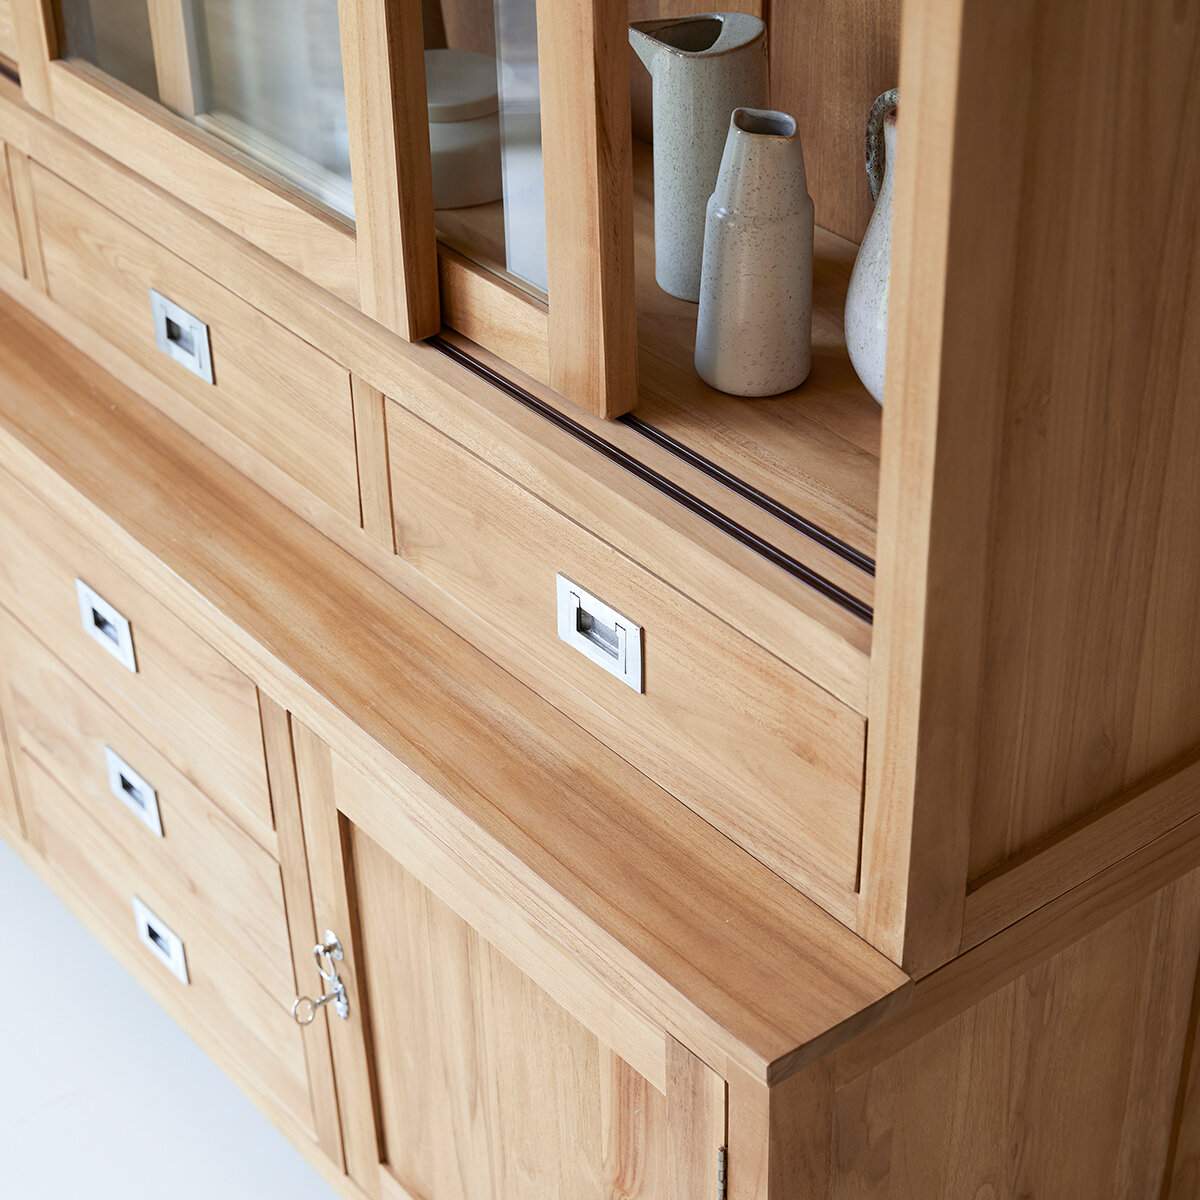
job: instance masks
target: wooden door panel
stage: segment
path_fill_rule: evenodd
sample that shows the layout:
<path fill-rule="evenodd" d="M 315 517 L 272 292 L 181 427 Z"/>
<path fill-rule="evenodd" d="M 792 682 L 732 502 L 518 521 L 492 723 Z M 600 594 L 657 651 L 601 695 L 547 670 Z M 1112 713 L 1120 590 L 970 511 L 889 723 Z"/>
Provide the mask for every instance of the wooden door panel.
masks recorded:
<path fill-rule="evenodd" d="M 600 1200 L 614 1195 L 649 1200 L 666 1196 L 666 1102 L 663 1096 L 358 829 L 351 830 L 351 845 L 361 930 L 360 973 L 370 1016 L 385 1171 L 408 1192 L 425 1200 Z"/>

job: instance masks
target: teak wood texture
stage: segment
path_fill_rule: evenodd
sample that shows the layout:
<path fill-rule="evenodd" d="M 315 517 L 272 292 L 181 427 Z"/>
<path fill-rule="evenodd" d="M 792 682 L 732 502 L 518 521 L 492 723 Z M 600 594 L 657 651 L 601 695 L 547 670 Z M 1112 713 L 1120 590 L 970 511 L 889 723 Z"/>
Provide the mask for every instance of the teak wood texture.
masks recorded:
<path fill-rule="evenodd" d="M 5 304 L 4 459 L 59 492 L 57 498 L 116 544 L 193 623 L 319 735 L 337 741 L 365 773 L 396 792 L 395 811 L 428 828 L 486 876 L 499 876 L 516 904 L 533 906 L 545 928 L 580 954 L 616 994 L 719 1062 L 731 1059 L 764 1083 L 790 1071 L 904 1000 L 905 977 L 826 914 L 362 566 L 312 531 L 15 307 Z"/>
<path fill-rule="evenodd" d="M 32 176 L 50 297 L 126 353 L 148 371 L 335 510 L 357 524 L 360 515 L 354 420 L 349 372 L 214 283 L 210 278 L 36 164 Z M 214 380 L 210 385 L 164 354 L 156 345 L 150 307 L 151 287 L 208 325 Z"/>
<path fill-rule="evenodd" d="M 1200 266 L 1200 7 L 1123 1 L 827 0 L 766 4 L 775 100 L 800 111 L 822 232 L 814 386 L 761 406 L 713 396 L 687 381 L 693 316 L 637 278 L 653 257 L 644 89 L 631 92 L 626 17 L 686 12 L 675 2 L 539 4 L 550 261 L 548 304 L 433 241 L 419 33 L 465 45 L 471 3 L 343 3 L 341 29 L 359 230 L 221 151 L 184 121 L 60 55 L 49 4 L 12 0 L 21 85 L 0 84 L 0 826 L 348 1197 L 396 1200 L 709 1196 L 726 1151 L 728 1200 L 1190 1197 L 1199 1176 L 1200 678 L 1197 270 Z M 893 78 L 903 44 L 888 386 L 882 415 L 853 379 L 838 330 L 846 274 L 868 211 L 859 163 L 865 107 Z M 623 688 L 556 640 L 551 597 L 558 569 L 646 626 L 646 694 Z M 205 388 L 158 354 L 148 320 L 151 285 L 210 322 L 217 386 Z M 320 986 L 309 950 L 331 928 L 342 938 L 353 1017 L 294 1028 L 289 998 Z M 165 840 L 133 827 L 96 765 L 111 744 L 161 790 Z M 129 674 L 80 630 L 76 576 L 132 619 L 139 671 Z M 135 890 L 185 936 L 195 989 L 182 990 L 135 938 L 128 903 Z M 188 109 L 177 2 L 153 0 L 159 92 L 178 113 Z M 776 567 L 757 537 L 874 609 L 871 623 Z M 779 517 L 783 504 L 877 560 L 877 578 Z M 610 418 L 643 401 L 638 415 L 715 467 Z M 455 239 L 491 213 L 438 218 Z M 225 962 L 218 939 L 233 925 L 242 947 Z M 526 390 L 524 399 L 489 383 L 488 368 Z M 442 344 L 408 344 L 441 318 Z"/>
<path fill-rule="evenodd" d="M 888 395 L 884 408 L 879 575 L 868 760 L 862 933 L 919 973 L 953 955 L 960 942 L 967 883 L 1111 801 L 1200 744 L 1200 719 L 1192 699 L 1200 649 L 1190 602 L 1200 586 L 1194 514 L 1200 509 L 1194 307 L 1188 302 L 1200 261 L 1194 193 L 1200 177 L 1195 131 L 1200 125 L 1200 12 L 1193 6 L 1146 6 L 1130 2 L 990 5 L 947 1 L 906 7 Z M 1085 99 L 1099 80 L 1109 81 L 1110 101 L 1101 119 Z"/>
<path fill-rule="evenodd" d="M 1049 500 L 1057 530 L 1040 539 L 1029 487 L 1000 488 L 999 460 L 1038 479 L 1055 479 L 1062 458 L 1078 462 L 1095 495 L 1122 495 L 1143 461 L 1095 448 L 1074 454 L 1111 422 L 1055 399 L 1054 453 L 1006 432 L 1030 427 L 1023 415 L 1002 419 L 1006 396 L 1033 394 L 1008 382 L 1014 345 L 994 310 L 1003 295 L 1024 306 L 1027 293 L 1058 295 L 1041 273 L 1055 260 L 1031 250 L 1015 180 L 1029 178 L 1047 193 L 1044 211 L 1091 233 L 1099 257 L 1113 254 L 1102 218 L 1138 219 L 1113 207 L 1121 187 L 1104 187 L 1105 156 L 1092 155 L 1094 221 L 1075 220 L 1056 181 L 1061 156 L 1033 171 L 1051 120 L 1035 102 L 1037 80 L 1056 77 L 1059 43 L 1041 36 L 1040 18 L 1023 8 L 990 15 L 948 1 L 911 11 L 904 126 L 911 153 L 902 157 L 897 246 L 894 388 L 903 401 L 884 410 L 893 432 L 885 439 L 875 631 L 852 631 L 796 587 L 782 596 L 769 568 L 710 534 L 719 562 L 693 557 L 680 584 L 705 607 L 727 619 L 735 610 L 754 619 L 753 637 L 858 711 L 867 706 L 866 652 L 874 677 L 856 929 L 917 972 L 933 967 L 969 939 L 969 895 L 989 890 L 1006 866 L 1128 793 L 1197 744 L 1192 730 L 1176 728 L 1182 673 L 1159 662 L 1178 643 L 1192 653 L 1169 588 L 1188 577 L 1189 544 L 1169 523 L 1186 503 L 1154 498 L 1104 509 L 1115 548 L 1127 547 L 1128 587 L 1105 600 L 1106 641 L 1054 638 L 1083 565 L 1055 547 L 1088 545 L 1084 510 Z M 335 303 L 209 227 L 27 113 L 5 115 L 9 161 L 26 163 L 27 150 L 47 155 L 67 179 L 105 192 L 106 206 L 131 212 L 174 245 L 199 245 L 224 283 L 258 310 L 268 312 L 384 396 L 391 395 L 522 482 L 536 479 L 538 493 L 601 537 L 619 544 L 640 521 L 638 560 L 652 572 L 666 556 L 681 564 L 680 546 L 660 540 L 670 502 L 631 501 L 630 482 L 597 483 L 621 473 L 599 460 L 565 459 L 560 438 L 421 346 L 408 353 Z M 991 123 L 966 99 L 980 78 L 972 53 L 999 73 L 998 58 L 1023 63 L 1029 98 L 1018 123 Z M 354 402 L 360 520 L 378 530 L 383 495 L 377 416 L 367 402 Z M 1171 71 L 1157 72 L 1157 13 L 1121 44 L 1129 72 L 1155 76 L 1157 90 L 1173 87 Z M 970 229 L 983 228 L 1000 206 L 1006 215 L 1007 250 L 986 260 L 1000 282 L 992 288 L 969 262 Z M 392 577 L 473 638 L 455 598 L 399 570 Z M 1141 606 L 1137 671 L 1114 665 L 1129 656 L 1114 632 L 1128 597 Z M 1020 607 L 1021 570 L 1041 556 L 1037 587 L 1053 577 L 1058 601 Z M 997 651 L 1021 620 L 1029 632 L 1028 678 L 1013 676 L 1018 658 Z M 31 280 L 46 276 L 41 244 L 22 217 L 22 243 Z M 1120 6 L 1089 10 L 1097 36 L 1120 26 Z M 1022 550 L 1007 551 L 1009 507 L 1026 528 Z M 1150 414 L 1157 406 L 1133 402 L 1121 378 L 1111 401 Z M 1168 708 L 1165 719 L 1130 728 L 1131 703 L 1139 713 Z M 952 369 L 963 375 L 980 402 L 962 406 Z M 1183 158 L 1158 193 L 1185 191 Z M 29 190 L 12 171 L 16 200 L 33 214 Z M 1084 261 L 1087 233 L 1076 232 L 1072 253 Z M 985 780 L 991 801 L 973 799 L 976 779 Z M 1188 24 L 1169 54 L 1186 55 Z M 1169 487 L 1182 469 L 1169 466 L 1157 476 Z M 1088 119 L 1059 106 L 1052 120 Z M 1157 204 L 1153 187 L 1128 203 Z M 870 46 L 888 42 L 883 17 Z M 319 524 L 322 516 L 300 499 L 296 506 Z M 1045 708 L 1061 693 L 1058 722 Z M 1049 769 L 1045 797 L 1034 783 Z M 1111 337 L 1140 338 L 1122 325 Z M 1164 292 L 1162 311 L 1181 307 Z M 227 450 L 245 471 L 252 461 Z M 613 434 L 623 448 L 634 434 Z"/>
<path fill-rule="evenodd" d="M 369 999 L 386 1170 L 414 1196 L 503 1200 L 517 1194 L 541 1200 L 601 1200 L 613 1194 L 655 1200 L 666 1196 L 667 1105 L 664 1097 L 366 837 L 354 832 L 351 842 L 362 943 L 360 971 Z"/>
<path fill-rule="evenodd" d="M 450 594 L 473 607 L 495 632 L 487 639 L 500 661 L 518 663 L 532 652 L 561 678 L 555 699 L 584 725 L 785 878 L 796 880 L 834 912 L 851 921 L 857 862 L 865 727 L 861 717 L 679 594 L 394 404 L 387 411 L 398 553 Z M 557 638 L 555 572 L 560 572 L 644 628 L 644 694 L 611 677 Z"/>
<path fill-rule="evenodd" d="M 8 147 L 0 141 L 0 265 L 17 275 L 24 275 L 24 266 L 20 235 L 10 170 Z"/>

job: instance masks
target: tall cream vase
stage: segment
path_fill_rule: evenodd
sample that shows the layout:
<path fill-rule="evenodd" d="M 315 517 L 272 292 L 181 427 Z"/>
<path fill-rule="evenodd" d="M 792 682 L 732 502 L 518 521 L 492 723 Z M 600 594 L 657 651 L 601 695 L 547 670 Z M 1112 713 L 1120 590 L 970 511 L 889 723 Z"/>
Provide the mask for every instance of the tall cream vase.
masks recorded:
<path fill-rule="evenodd" d="M 880 404 L 884 398 L 889 297 L 894 167 L 896 148 L 896 108 L 899 94 L 894 90 L 880 96 L 872 107 L 867 126 L 867 171 L 875 207 L 852 272 L 845 308 L 845 337 L 851 363 L 869 393 Z"/>
<path fill-rule="evenodd" d="M 768 73 L 765 24 L 760 18 L 744 13 L 706 13 L 687 17 L 637 21 L 628 27 L 631 45 L 652 76 L 655 219 L 655 272 L 658 285 L 671 295 L 695 302 L 699 297 L 706 203 L 715 185 L 731 111 L 739 105 L 762 106 L 768 103 Z"/>
<path fill-rule="evenodd" d="M 733 112 L 716 186 L 707 208 L 695 365 L 700 376 L 715 389 L 746 397 L 771 396 L 801 385 L 810 373 L 811 354 L 814 206 L 808 192 L 803 154 L 795 119 L 784 112 L 740 107 Z"/>

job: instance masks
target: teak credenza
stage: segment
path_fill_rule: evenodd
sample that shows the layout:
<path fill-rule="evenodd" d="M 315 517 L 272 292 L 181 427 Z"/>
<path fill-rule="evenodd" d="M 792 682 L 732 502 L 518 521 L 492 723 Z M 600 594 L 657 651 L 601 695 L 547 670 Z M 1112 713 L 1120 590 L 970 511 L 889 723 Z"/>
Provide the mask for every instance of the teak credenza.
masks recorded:
<path fill-rule="evenodd" d="M 537 0 L 547 285 L 513 269 L 503 204 L 433 209 L 422 56 L 427 45 L 474 49 L 494 7 L 474 0 L 333 0 L 345 102 L 345 177 L 203 101 L 222 85 L 222 52 L 264 55 L 224 0 L 131 0 L 124 42 L 78 0 L 0 0 L 0 831 L 344 1196 L 380 1200 L 953 1200 L 984 1198 L 1188 1200 L 1200 1193 L 1200 625 L 1200 310 L 1200 4 L 1124 0 L 747 0 L 768 23 L 773 103 L 799 116 L 818 219 L 813 377 L 795 394 L 751 403 L 709 391 L 690 369 L 695 310 L 654 287 L 648 96 L 624 38 L 628 19 L 687 12 L 673 3 Z M 898 79 L 901 93 L 887 400 L 881 412 L 852 374 L 841 333 L 841 303 L 870 207 L 859 161 L 866 108 Z"/>

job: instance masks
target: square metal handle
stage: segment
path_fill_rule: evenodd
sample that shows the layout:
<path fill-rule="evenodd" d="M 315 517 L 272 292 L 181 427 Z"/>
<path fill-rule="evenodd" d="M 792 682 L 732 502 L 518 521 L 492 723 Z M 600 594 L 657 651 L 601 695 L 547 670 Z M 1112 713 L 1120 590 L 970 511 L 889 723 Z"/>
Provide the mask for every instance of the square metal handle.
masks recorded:
<path fill-rule="evenodd" d="M 599 666 L 639 693 L 644 692 L 643 667 L 643 628 L 559 573 L 556 577 L 558 636 Z"/>
<path fill-rule="evenodd" d="M 132 672 L 136 673 L 137 669 L 131 627 L 129 622 L 118 610 L 80 579 L 76 578 L 75 582 L 82 626 L 85 633 Z"/>

